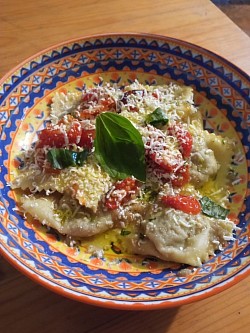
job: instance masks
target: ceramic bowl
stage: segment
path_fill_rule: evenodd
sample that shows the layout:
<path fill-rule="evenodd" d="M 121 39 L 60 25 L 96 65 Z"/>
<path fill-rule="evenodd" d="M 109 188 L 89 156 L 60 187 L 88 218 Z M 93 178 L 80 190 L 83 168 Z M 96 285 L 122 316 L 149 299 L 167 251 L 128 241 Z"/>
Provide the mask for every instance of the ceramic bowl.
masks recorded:
<path fill-rule="evenodd" d="M 250 111 L 249 106 L 250 90 L 249 77 L 225 59 L 200 47 L 178 40 L 162 36 L 143 34 L 111 34 L 86 37 L 56 45 L 33 56 L 8 73 L 0 82 L 0 122 L 1 128 L 0 173 L 0 242 L 2 253 L 15 267 L 35 281 L 60 294 L 76 300 L 100 306 L 122 309 L 153 309 L 177 306 L 204 298 L 217 293 L 235 284 L 249 273 L 250 248 L 248 239 L 250 214 L 249 179 L 249 168 L 250 162 L 249 141 Z M 44 124 L 48 115 L 48 105 L 55 92 L 80 90 L 85 86 L 93 86 L 108 82 L 120 85 L 132 83 L 135 79 L 148 85 L 163 84 L 172 81 L 193 87 L 195 103 L 199 106 L 203 114 L 205 129 L 234 138 L 239 148 L 239 153 L 234 156 L 231 165 L 237 174 L 229 195 L 230 205 L 230 217 L 236 220 L 239 228 L 235 234 L 235 240 L 228 243 L 224 250 L 219 252 L 200 267 L 193 270 L 186 276 L 179 275 L 182 265 L 165 263 L 150 257 L 130 256 L 122 254 L 106 253 L 103 258 L 94 257 L 83 247 L 69 248 L 58 234 L 46 228 L 36 221 L 28 221 L 20 215 L 15 206 L 19 195 L 10 189 L 9 184 L 19 165 L 18 154 L 22 149 L 30 145 L 37 132 Z"/>

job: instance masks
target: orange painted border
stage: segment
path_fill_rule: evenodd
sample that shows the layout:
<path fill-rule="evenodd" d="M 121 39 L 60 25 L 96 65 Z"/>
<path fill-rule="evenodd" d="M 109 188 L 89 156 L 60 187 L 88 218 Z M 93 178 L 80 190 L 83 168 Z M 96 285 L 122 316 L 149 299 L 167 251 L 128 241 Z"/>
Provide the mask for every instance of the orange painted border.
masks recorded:
<path fill-rule="evenodd" d="M 153 300 L 148 302 L 149 304 L 141 302 L 130 303 L 125 301 L 124 302 L 120 301 L 115 302 L 104 300 L 92 299 L 86 296 L 78 296 L 73 293 L 69 292 L 61 287 L 59 287 L 46 283 L 43 278 L 39 278 L 36 274 L 24 268 L 23 265 L 18 264 L 14 259 L 4 252 L 2 252 L 3 257 L 14 267 L 26 276 L 35 282 L 41 285 L 47 289 L 60 295 L 73 300 L 100 307 L 115 309 L 128 310 L 152 310 L 163 309 L 167 308 L 176 307 L 198 301 L 217 294 L 231 287 L 250 275 L 250 266 L 246 267 L 246 270 L 242 273 L 238 274 L 230 279 L 229 281 L 225 281 L 223 285 L 219 285 L 205 291 L 198 295 L 184 296 L 184 299 L 181 298 L 176 300 L 159 301 L 155 304 L 153 304 Z"/>
<path fill-rule="evenodd" d="M 246 267 L 246 270 L 232 277 L 227 281 L 200 293 L 198 295 L 184 296 L 184 299 L 169 301 L 157 301 L 157 304 L 144 304 L 143 302 L 133 303 L 122 303 L 107 301 L 106 300 L 102 301 L 95 299 L 91 299 L 86 296 L 77 296 L 67 291 L 61 287 L 57 287 L 49 284 L 44 281 L 44 278 L 40 278 L 29 270 L 25 269 L 25 267 L 16 261 L 5 252 L 1 250 L 2 254 L 5 259 L 22 273 L 34 281 L 40 284 L 50 290 L 62 296 L 93 305 L 116 309 L 129 310 L 144 310 L 161 309 L 179 306 L 193 302 L 215 295 L 225 290 L 239 282 L 248 276 L 250 271 L 250 266 Z M 146 33 L 106 33 L 94 35 L 89 35 L 61 42 L 53 45 L 27 58 L 4 75 L 0 81 L 0 86 L 13 74 L 32 60 L 52 50 L 64 45 L 82 41 L 84 40 L 97 38 L 120 37 L 128 37 L 143 38 L 141 37 L 156 39 L 163 41 L 170 41 L 179 45 L 180 43 L 185 47 L 191 47 L 199 52 L 201 50 L 209 55 L 215 57 L 217 62 L 223 64 L 224 68 L 230 66 L 237 70 L 237 75 L 241 77 L 242 81 L 246 80 L 245 76 L 246 74 L 238 67 L 219 55 L 202 47 L 198 46 L 194 44 L 177 39 L 161 35 Z"/>

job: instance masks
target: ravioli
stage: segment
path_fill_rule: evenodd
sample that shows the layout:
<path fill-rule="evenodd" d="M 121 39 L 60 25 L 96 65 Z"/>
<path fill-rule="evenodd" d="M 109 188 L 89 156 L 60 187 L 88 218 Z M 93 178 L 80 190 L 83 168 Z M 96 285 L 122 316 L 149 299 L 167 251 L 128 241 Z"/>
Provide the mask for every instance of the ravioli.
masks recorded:
<path fill-rule="evenodd" d="M 145 238 L 144 240 L 133 238 L 133 251 L 142 254 L 153 255 L 167 261 L 173 261 L 181 263 L 184 263 L 195 266 L 199 266 L 204 262 L 208 260 L 209 255 L 213 255 L 215 250 L 218 248 L 218 244 L 225 245 L 225 237 L 231 237 L 233 229 L 235 227 L 233 222 L 229 220 L 214 219 L 200 214 L 194 217 L 177 210 L 170 209 L 168 210 L 164 210 L 153 219 L 152 218 L 143 225 Z M 144 250 L 148 247 L 147 251 Z"/>
<path fill-rule="evenodd" d="M 60 173 L 43 173 L 37 165 L 33 164 L 32 167 L 25 170 L 13 181 L 12 188 L 20 188 L 23 190 L 28 189 L 32 192 L 37 192 L 46 191 L 48 194 L 56 191 L 60 193 L 68 193 L 78 200 L 80 204 L 96 212 L 98 208 L 98 205 L 103 196 L 108 190 L 112 184 L 111 180 L 108 174 L 99 167 L 93 158 L 89 159 L 89 163 L 77 168 L 73 167 L 62 170 Z"/>
<path fill-rule="evenodd" d="M 59 199 L 57 196 L 52 195 L 44 197 L 31 195 L 22 197 L 22 206 L 25 211 L 49 227 L 53 228 L 60 232 L 61 234 L 78 237 L 90 237 L 97 234 L 102 233 L 112 228 L 114 224 L 109 213 L 101 214 L 93 214 L 82 206 L 77 202 L 66 196 Z"/>

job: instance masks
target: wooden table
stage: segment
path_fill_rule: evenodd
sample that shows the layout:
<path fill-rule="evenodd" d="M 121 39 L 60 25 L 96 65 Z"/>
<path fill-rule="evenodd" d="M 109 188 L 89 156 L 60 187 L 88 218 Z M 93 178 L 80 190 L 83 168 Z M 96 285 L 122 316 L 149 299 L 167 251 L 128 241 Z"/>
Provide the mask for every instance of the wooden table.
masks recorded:
<path fill-rule="evenodd" d="M 208 0 L 142 0 L 134 1 L 126 0 L 86 1 L 78 0 L 70 1 L 60 0 L 26 1 L 14 0 L 6 1 L 0 0 L 0 76 L 34 53 L 55 43 L 89 34 L 112 32 L 147 32 L 165 35 L 189 41 L 209 49 L 223 56 L 250 74 L 250 39 L 228 18 Z M 4 259 L 0 257 L 0 332 L 25 332 L 86 332 L 90 333 L 107 332 L 153 332 L 158 333 L 191 332 L 211 333 L 209 332 L 241 333 L 248 332 L 250 325 L 250 277 L 220 294 L 198 302 L 176 308 L 146 312 L 134 312 L 103 309 L 69 300 L 53 293 L 29 280 L 9 265 Z"/>

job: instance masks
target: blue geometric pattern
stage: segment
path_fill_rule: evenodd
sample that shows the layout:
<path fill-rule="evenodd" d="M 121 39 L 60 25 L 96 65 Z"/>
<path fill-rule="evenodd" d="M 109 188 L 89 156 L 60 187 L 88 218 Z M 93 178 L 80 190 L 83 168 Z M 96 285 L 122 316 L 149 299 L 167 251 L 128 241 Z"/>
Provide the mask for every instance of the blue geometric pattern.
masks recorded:
<path fill-rule="evenodd" d="M 149 303 L 151 307 L 167 307 L 191 301 L 200 295 L 212 294 L 214 288 L 222 289 L 229 286 L 248 271 L 250 247 L 248 240 L 249 230 L 249 213 L 250 203 L 249 192 L 245 202 L 245 209 L 240 216 L 239 225 L 242 231 L 237 234 L 237 242 L 230 242 L 224 251 L 211 259 L 205 264 L 186 277 L 178 276 L 179 269 L 165 269 L 158 272 L 143 271 L 137 274 L 124 271 L 115 272 L 103 269 L 98 269 L 84 263 L 74 261 L 53 248 L 43 240 L 38 238 L 35 232 L 15 210 L 16 204 L 10 192 L 8 184 L 8 172 L 9 150 L 3 148 L 11 144 L 12 138 L 19 125 L 18 121 L 25 117 L 26 111 L 30 108 L 49 91 L 73 79 L 81 78 L 85 75 L 111 71 L 124 72 L 128 71 L 150 73 L 169 79 L 182 82 L 195 88 L 197 92 L 204 94 L 208 100 L 216 99 L 217 107 L 224 110 L 237 131 L 242 134 L 242 145 L 249 146 L 249 136 L 250 112 L 249 108 L 250 96 L 249 76 L 224 59 L 194 45 L 166 37 L 141 35 L 127 35 L 119 36 L 114 35 L 99 37 L 87 38 L 56 47 L 28 62 L 7 78 L 0 85 L 0 132 L 3 149 L 1 146 L 0 207 L 0 245 L 8 260 L 19 260 L 18 266 L 29 276 L 33 271 L 50 287 L 76 299 L 101 305 L 100 299 L 105 300 L 105 306 L 128 307 L 132 304 L 138 303 L 138 308 L 143 308 Z M 44 114 L 37 114 L 37 119 L 44 120 Z M 246 159 L 250 162 L 250 149 L 246 153 Z M 27 131 L 35 132 L 31 124 Z M 248 163 L 248 175 L 250 172 L 250 163 Z"/>

